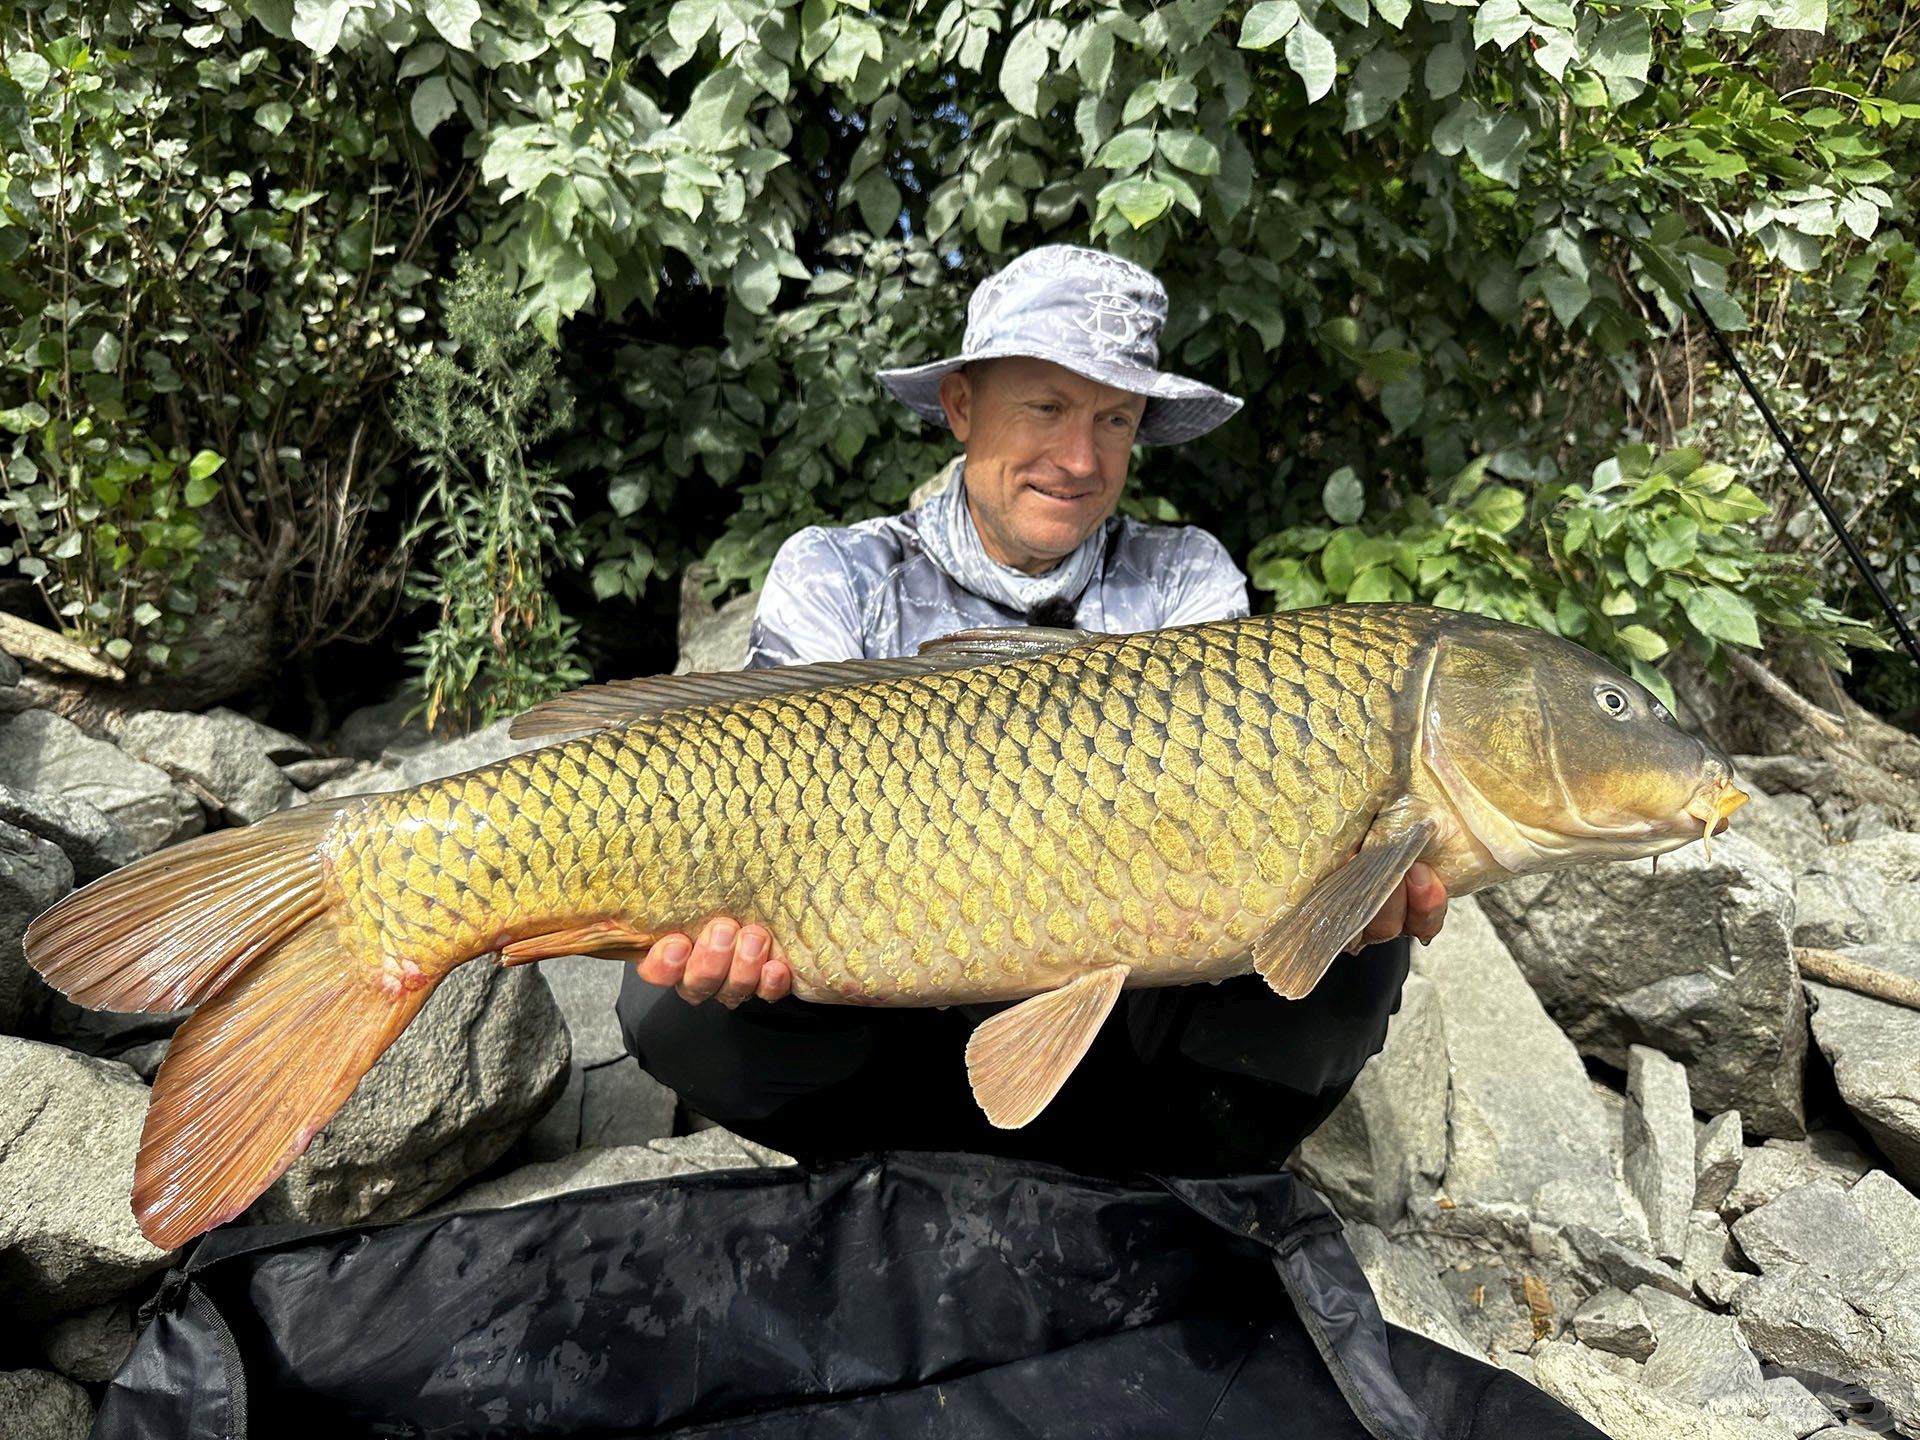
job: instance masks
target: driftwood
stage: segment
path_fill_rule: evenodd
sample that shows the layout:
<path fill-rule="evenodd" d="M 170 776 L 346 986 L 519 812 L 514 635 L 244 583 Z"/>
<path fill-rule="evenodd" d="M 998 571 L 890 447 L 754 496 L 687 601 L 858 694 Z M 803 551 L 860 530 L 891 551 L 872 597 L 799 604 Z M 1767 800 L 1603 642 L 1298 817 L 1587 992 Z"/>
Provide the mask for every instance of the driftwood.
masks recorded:
<path fill-rule="evenodd" d="M 1795 956 L 1803 977 L 1887 1002 L 1920 1010 L 1920 982 L 1906 976 L 1864 964 L 1835 951 L 1809 947 L 1796 947 Z"/>
<path fill-rule="evenodd" d="M 125 681 L 125 673 L 120 667 L 53 631 L 7 612 L 0 611 L 0 648 L 16 658 L 42 667 L 117 683 Z"/>
<path fill-rule="evenodd" d="M 1828 738 L 1837 739 L 1846 734 L 1846 726 L 1840 718 L 1814 704 L 1754 658 L 1730 647 L 1726 651 L 1730 663 L 1765 694 Z"/>

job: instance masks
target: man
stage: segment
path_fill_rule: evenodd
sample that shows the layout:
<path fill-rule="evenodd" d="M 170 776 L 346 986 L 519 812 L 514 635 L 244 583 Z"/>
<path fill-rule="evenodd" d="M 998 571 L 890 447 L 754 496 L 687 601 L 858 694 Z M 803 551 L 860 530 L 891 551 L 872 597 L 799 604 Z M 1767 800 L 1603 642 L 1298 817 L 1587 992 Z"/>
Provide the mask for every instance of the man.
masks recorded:
<path fill-rule="evenodd" d="M 1445 890 L 1421 864 L 1363 934 L 1368 947 L 1335 967 L 1306 1000 L 1282 1002 L 1253 975 L 1219 985 L 1129 992 L 1055 1102 L 1023 1131 L 995 1131 L 972 1104 L 961 1059 L 970 1027 L 998 1007 L 874 1010 L 791 1001 L 789 969 L 765 927 L 714 916 L 696 937 L 664 936 L 626 979 L 618 1007 L 628 1050 L 693 1108 L 741 1133 L 812 1161 L 879 1148 L 969 1149 L 1031 1156 L 1087 1169 L 1207 1170 L 1272 1167 L 1331 1110 L 1382 1040 L 1408 967 L 1406 935 L 1430 940 L 1444 920 Z M 1241 408 L 1239 399 L 1156 368 L 1167 297 L 1149 271 L 1097 251 L 1054 245 L 1025 254 L 982 284 L 971 298 L 962 355 L 879 376 L 918 415 L 947 422 L 964 449 L 938 493 L 908 514 L 791 536 L 771 566 L 750 639 L 748 667 L 913 654 L 922 642 L 963 628 L 1036 623 L 1124 633 L 1248 614 L 1245 580 L 1216 539 L 1197 529 L 1150 526 L 1114 516 L 1134 444 L 1174 444 L 1207 432 Z"/>

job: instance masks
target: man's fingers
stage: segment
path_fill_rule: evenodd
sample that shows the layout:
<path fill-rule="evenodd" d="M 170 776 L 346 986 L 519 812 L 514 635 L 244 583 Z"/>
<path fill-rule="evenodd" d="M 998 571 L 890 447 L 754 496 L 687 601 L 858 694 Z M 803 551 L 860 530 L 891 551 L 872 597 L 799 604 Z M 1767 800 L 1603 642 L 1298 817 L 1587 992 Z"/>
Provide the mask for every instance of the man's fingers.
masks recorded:
<path fill-rule="evenodd" d="M 1447 894 L 1444 886 L 1430 866 L 1417 861 L 1411 868 L 1403 888 L 1406 899 L 1406 933 L 1425 944 L 1435 938 L 1443 926 L 1447 909 Z"/>
<path fill-rule="evenodd" d="M 1380 910 L 1361 932 L 1362 945 L 1370 945 L 1392 939 L 1400 935 L 1405 927 L 1408 905 L 1407 886 L 1404 881 L 1390 895 Z"/>
<path fill-rule="evenodd" d="M 692 942 L 686 935 L 676 933 L 663 936 L 651 946 L 646 957 L 634 966 L 643 981 L 660 986 L 675 986 L 681 980 L 686 962 L 692 950 Z"/>
<path fill-rule="evenodd" d="M 715 996 L 727 980 L 733 961 L 738 930 L 734 921 L 725 917 L 715 917 L 704 926 L 695 942 L 682 979 L 677 988 L 683 999 L 692 1004 L 697 1004 Z"/>
<path fill-rule="evenodd" d="M 770 951 L 770 937 L 764 926 L 751 924 L 739 930 L 731 964 L 724 983 L 714 997 L 730 1010 L 757 992 L 762 978 L 762 970 Z"/>
<path fill-rule="evenodd" d="M 792 991 L 792 975 L 788 963 L 777 954 L 769 959 L 762 970 L 757 994 L 760 999 L 771 1002 L 786 998 Z"/>

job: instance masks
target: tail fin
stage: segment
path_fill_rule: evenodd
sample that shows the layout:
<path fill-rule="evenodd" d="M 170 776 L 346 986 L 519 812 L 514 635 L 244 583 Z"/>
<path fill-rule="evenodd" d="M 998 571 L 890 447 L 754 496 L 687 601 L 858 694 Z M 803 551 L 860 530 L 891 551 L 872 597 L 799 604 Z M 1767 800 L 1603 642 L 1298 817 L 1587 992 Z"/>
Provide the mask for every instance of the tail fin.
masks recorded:
<path fill-rule="evenodd" d="M 276 814 L 251 827 L 199 838 L 129 865 L 66 898 L 28 927 L 26 957 L 48 981 L 81 1004 L 118 1010 L 168 1009 L 204 1002 L 175 1034 L 156 1080 L 136 1165 L 133 1206 L 143 1234 L 169 1249 L 238 1214 L 299 1156 L 371 1066 L 418 1012 L 440 977 L 366 953 L 363 942 L 332 912 L 326 846 L 337 812 L 319 807 Z"/>
<path fill-rule="evenodd" d="M 70 895 L 32 922 L 25 935 L 26 957 L 50 984 L 79 1004 L 116 1011 L 172 1010 L 197 1003 L 216 993 L 253 961 L 325 909 L 323 843 L 338 813 L 319 806 L 274 814 L 249 827 L 200 837 L 138 860 Z"/>

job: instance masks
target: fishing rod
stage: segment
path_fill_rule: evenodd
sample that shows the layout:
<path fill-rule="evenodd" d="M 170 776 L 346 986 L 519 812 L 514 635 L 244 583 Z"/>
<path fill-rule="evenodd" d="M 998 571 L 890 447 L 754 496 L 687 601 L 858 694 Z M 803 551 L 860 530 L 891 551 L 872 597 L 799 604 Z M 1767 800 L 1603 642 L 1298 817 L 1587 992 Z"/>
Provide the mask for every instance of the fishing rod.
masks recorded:
<path fill-rule="evenodd" d="M 1726 337 L 1708 313 L 1696 291 L 1689 287 L 1689 298 L 1725 359 L 1759 409 L 1771 432 L 1783 449 L 1796 472 L 1842 543 L 1854 566 L 1869 585 L 1916 664 L 1920 667 L 1920 644 L 1882 583 L 1855 542 L 1842 520 L 1803 461 L 1797 448 L 1740 362 Z"/>

